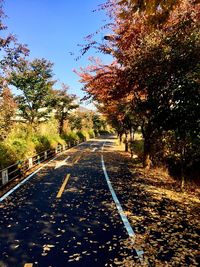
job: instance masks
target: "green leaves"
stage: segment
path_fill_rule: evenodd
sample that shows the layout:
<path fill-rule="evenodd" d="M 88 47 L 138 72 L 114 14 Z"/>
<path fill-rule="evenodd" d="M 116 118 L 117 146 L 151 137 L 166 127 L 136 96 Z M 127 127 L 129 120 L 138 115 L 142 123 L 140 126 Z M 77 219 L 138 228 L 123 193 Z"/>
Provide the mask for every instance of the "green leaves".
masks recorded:
<path fill-rule="evenodd" d="M 50 101 L 51 102 L 50 104 L 55 110 L 55 117 L 58 121 L 59 123 L 59 133 L 62 134 L 63 134 L 64 129 L 64 122 L 69 116 L 70 111 L 79 107 L 78 106 L 75 102 L 76 97 L 77 96 L 68 94 L 67 89 L 68 91 L 68 86 L 67 86 L 63 84 L 62 87 L 62 89 L 58 90 L 53 90 L 52 93 L 53 93 L 52 97 Z"/>
<path fill-rule="evenodd" d="M 53 84 L 56 82 L 52 80 L 53 73 L 52 75 L 52 68 L 53 64 L 45 59 L 36 59 L 31 62 L 26 61 L 22 59 L 16 70 L 12 72 L 10 79 L 10 83 L 14 86 L 21 91 L 21 95 L 16 98 L 18 103 L 18 107 L 21 112 L 21 116 L 30 124 L 38 123 L 39 121 L 44 120 L 48 117 L 51 109 L 49 105 L 49 101 L 51 97 L 52 92 L 51 92 Z"/>

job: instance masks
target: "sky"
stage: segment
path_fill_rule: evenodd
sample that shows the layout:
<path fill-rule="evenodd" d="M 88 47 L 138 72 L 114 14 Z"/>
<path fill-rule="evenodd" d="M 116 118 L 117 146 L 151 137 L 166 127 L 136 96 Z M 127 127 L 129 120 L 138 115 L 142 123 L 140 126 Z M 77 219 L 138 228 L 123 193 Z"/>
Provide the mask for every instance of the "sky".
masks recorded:
<path fill-rule="evenodd" d="M 81 90 L 82 86 L 79 82 L 79 78 L 72 70 L 89 65 L 88 58 L 89 56 L 93 56 L 102 58 L 103 62 L 107 63 L 111 61 L 110 57 L 98 53 L 92 50 L 86 55 L 83 56 L 80 60 L 76 61 L 75 58 L 80 55 L 80 48 L 77 44 L 84 44 L 84 37 L 97 31 L 101 26 L 105 25 L 108 20 L 104 11 L 99 11 L 93 12 L 104 0 L 26 0 L 5 0 L 4 5 L 4 12 L 8 17 L 4 20 L 9 32 L 17 36 L 17 38 L 20 43 L 27 44 L 30 51 L 29 59 L 40 58 L 46 58 L 54 63 L 53 71 L 54 75 L 54 79 L 58 80 L 56 86 L 58 89 L 61 83 L 67 83 L 70 87 L 69 92 L 75 94 L 82 99 L 85 93 Z M 98 38 L 103 38 L 105 33 L 100 33 Z M 74 53 L 73 57 L 70 52 Z"/>

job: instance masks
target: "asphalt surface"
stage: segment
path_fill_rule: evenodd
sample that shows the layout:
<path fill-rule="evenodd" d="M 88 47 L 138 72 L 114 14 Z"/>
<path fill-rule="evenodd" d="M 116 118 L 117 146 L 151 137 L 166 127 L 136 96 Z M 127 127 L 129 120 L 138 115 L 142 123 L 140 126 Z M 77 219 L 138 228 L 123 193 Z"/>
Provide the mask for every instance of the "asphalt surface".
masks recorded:
<path fill-rule="evenodd" d="M 103 144 L 113 146 L 113 140 L 103 139 L 87 142 L 62 154 L 55 160 L 48 164 L 30 179 L 0 203 L 0 267 L 54 267 L 77 266 L 83 267 L 104 266 L 134 266 L 133 261 L 136 254 L 134 249 L 130 244 L 130 239 L 119 214 L 106 181 L 102 167 L 101 156 L 107 152 L 102 150 Z M 105 162 L 105 166 L 109 164 L 109 162 Z M 123 265 L 127 260 L 130 262 Z M 58 198 L 58 191 L 60 195 Z"/>

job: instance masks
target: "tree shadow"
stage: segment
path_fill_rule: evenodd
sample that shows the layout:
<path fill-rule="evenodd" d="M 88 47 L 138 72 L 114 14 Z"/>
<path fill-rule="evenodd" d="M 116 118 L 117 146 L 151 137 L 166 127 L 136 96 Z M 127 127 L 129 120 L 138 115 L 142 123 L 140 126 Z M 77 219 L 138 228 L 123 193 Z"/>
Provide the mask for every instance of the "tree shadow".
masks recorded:
<path fill-rule="evenodd" d="M 194 266 L 199 264 L 198 248 L 199 230 L 198 226 L 199 218 L 198 214 L 199 208 L 199 202 L 184 200 L 171 190 L 174 186 L 173 180 L 161 179 L 155 178 L 154 173 L 144 175 L 144 173 L 141 166 L 136 168 L 136 165 L 130 164 L 129 160 L 118 153 L 114 153 L 107 150 L 104 155 L 109 176 L 119 199 L 133 227 L 136 234 L 136 245 L 141 246 L 145 253 L 145 259 L 148 266 Z"/>

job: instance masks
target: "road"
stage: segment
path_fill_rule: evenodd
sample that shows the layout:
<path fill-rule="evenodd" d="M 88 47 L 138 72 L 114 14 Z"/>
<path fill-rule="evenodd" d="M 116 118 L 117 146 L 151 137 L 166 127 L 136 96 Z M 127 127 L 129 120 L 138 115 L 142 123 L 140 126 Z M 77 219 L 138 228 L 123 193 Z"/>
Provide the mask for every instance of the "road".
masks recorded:
<path fill-rule="evenodd" d="M 104 162 L 104 153 L 106 153 L 106 147 L 114 145 L 114 139 L 101 139 L 86 142 L 63 153 L 57 158 L 51 161 L 29 179 L 17 189 L 0 202 L 0 267 L 54 267 L 77 266 L 81 267 L 106 266 L 134 266 L 134 260 L 137 255 L 135 250 L 131 242 L 130 234 L 131 230 L 126 218 L 122 221 L 124 214 L 120 214 L 120 202 L 116 205 L 112 189 L 112 185 L 109 189 L 109 181 L 105 181 L 109 176 L 106 171 L 106 167 L 110 162 Z"/>

